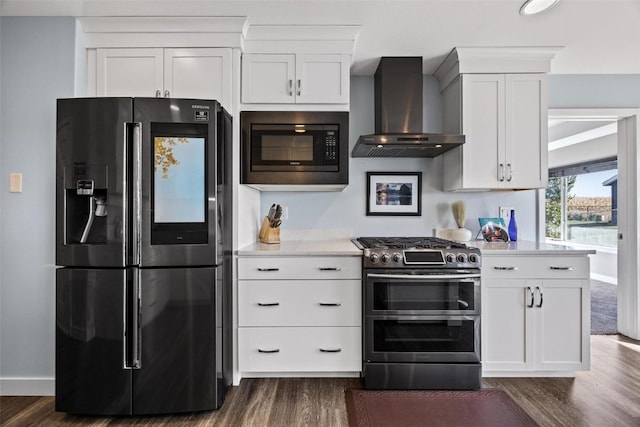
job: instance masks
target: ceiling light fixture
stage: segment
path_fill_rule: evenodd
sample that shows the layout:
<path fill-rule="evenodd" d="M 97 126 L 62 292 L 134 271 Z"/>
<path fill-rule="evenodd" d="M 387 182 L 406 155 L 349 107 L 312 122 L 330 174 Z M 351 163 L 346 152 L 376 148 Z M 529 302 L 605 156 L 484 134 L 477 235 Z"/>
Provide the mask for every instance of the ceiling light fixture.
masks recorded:
<path fill-rule="evenodd" d="M 534 15 L 545 11 L 549 9 L 556 4 L 560 0 L 527 0 L 522 6 L 519 11 L 521 15 Z"/>

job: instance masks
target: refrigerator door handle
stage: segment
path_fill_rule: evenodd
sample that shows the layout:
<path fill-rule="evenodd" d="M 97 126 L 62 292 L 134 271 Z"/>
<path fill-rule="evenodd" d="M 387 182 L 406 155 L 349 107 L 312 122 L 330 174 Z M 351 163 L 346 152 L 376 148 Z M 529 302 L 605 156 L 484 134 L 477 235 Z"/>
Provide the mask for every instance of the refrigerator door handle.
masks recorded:
<path fill-rule="evenodd" d="M 126 253 L 126 265 L 139 266 L 141 259 L 141 234 L 142 228 L 141 224 L 142 218 L 141 210 L 142 206 L 142 190 L 141 186 L 142 170 L 142 123 L 138 122 L 126 123 L 127 129 L 127 137 L 125 155 L 126 174 L 125 181 L 126 189 L 125 206 L 130 203 L 131 209 L 129 212 L 125 212 L 125 236 L 127 243 L 125 247 Z"/>
<path fill-rule="evenodd" d="M 141 271 L 138 269 L 127 269 L 126 276 L 123 299 L 124 307 L 124 351 L 123 369 L 141 369 L 141 346 L 142 342 L 141 337 L 141 291 L 140 287 L 141 279 Z"/>

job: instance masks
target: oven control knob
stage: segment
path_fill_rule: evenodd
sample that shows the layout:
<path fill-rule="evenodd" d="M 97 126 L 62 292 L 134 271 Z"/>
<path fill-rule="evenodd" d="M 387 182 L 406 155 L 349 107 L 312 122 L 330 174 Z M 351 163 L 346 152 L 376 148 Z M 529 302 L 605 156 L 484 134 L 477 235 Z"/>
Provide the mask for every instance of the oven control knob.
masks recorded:
<path fill-rule="evenodd" d="M 398 253 L 394 253 L 392 257 L 392 258 L 395 263 L 399 263 L 403 260 L 402 255 Z"/>
<path fill-rule="evenodd" d="M 388 253 L 384 253 L 381 257 L 382 264 L 383 263 L 388 263 L 390 261 L 391 257 Z"/>
<path fill-rule="evenodd" d="M 374 264 L 377 263 L 378 263 L 379 259 L 380 258 L 378 254 L 374 253 L 372 253 L 369 257 L 370 262 Z"/>
<path fill-rule="evenodd" d="M 478 258 L 477 254 L 473 253 L 468 256 L 468 258 L 470 263 L 478 263 Z"/>
<path fill-rule="evenodd" d="M 457 259 L 459 263 L 466 263 L 467 261 L 467 255 L 463 253 L 459 253 L 457 256 Z"/>
<path fill-rule="evenodd" d="M 445 255 L 445 259 L 447 263 L 454 263 L 456 259 L 454 254 L 450 253 L 448 253 Z"/>

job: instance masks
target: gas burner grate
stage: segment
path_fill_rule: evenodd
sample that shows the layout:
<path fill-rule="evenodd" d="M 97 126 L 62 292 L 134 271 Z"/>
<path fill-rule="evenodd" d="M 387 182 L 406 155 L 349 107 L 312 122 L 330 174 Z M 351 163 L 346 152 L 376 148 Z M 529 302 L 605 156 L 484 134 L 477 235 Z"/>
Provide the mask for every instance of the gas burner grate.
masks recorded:
<path fill-rule="evenodd" d="M 365 248 L 376 249 L 407 249 L 411 248 L 424 249 L 438 249 L 461 248 L 463 249 L 467 247 L 465 244 L 445 239 L 434 237 L 361 237 L 356 240 Z"/>

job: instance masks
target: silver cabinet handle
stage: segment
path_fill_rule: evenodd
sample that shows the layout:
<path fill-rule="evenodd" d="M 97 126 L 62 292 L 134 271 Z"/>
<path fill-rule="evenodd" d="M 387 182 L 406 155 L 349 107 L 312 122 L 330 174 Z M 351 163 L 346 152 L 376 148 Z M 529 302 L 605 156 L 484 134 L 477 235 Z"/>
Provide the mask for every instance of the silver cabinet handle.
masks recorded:
<path fill-rule="evenodd" d="M 274 353 L 279 353 L 280 351 L 280 349 L 260 349 L 259 347 L 258 352 L 261 353 L 265 353 L 269 354 Z"/>
<path fill-rule="evenodd" d="M 573 269 L 573 267 L 571 266 L 550 266 L 551 271 L 552 270 L 567 271 L 572 271 Z"/>
<path fill-rule="evenodd" d="M 341 348 L 330 349 L 320 348 L 320 352 L 329 353 L 336 353 L 341 352 Z"/>
<path fill-rule="evenodd" d="M 279 306 L 279 302 L 275 302 L 267 303 L 257 302 L 258 306 L 266 307 Z"/>
<path fill-rule="evenodd" d="M 509 173 L 509 177 L 508 175 L 507 181 L 512 181 L 513 173 L 512 165 L 509 163 L 508 162 L 507 166 Z"/>
<path fill-rule="evenodd" d="M 319 301 L 319 305 L 322 306 L 341 306 L 341 302 L 332 303 L 320 302 Z"/>
<path fill-rule="evenodd" d="M 539 308 L 542 307 L 543 303 L 543 294 L 541 288 L 538 286 L 536 286 L 536 291 L 538 291 L 540 298 L 539 303 L 535 306 Z"/>
<path fill-rule="evenodd" d="M 499 172 L 498 170 L 499 176 L 499 181 L 502 182 L 505 180 L 505 167 L 503 163 L 500 163 L 499 166 Z"/>
<path fill-rule="evenodd" d="M 319 267 L 319 270 L 322 271 L 340 271 L 343 269 L 340 267 Z"/>
<path fill-rule="evenodd" d="M 534 294 L 531 288 L 532 287 L 527 286 L 527 291 L 529 292 L 530 298 L 530 303 L 526 305 L 528 306 L 526 307 L 532 308 L 534 305 Z"/>
<path fill-rule="evenodd" d="M 272 272 L 279 271 L 279 268 L 257 268 L 258 271 L 265 272 Z"/>
<path fill-rule="evenodd" d="M 165 98 L 169 98 L 170 97 L 170 93 L 169 90 L 165 90 L 164 92 L 164 96 Z"/>
<path fill-rule="evenodd" d="M 290 79 L 288 81 L 288 94 L 289 96 L 293 96 L 293 81 L 294 80 Z"/>
<path fill-rule="evenodd" d="M 156 97 L 161 97 L 161 91 L 159 88 L 157 91 L 156 89 L 155 96 Z"/>
<path fill-rule="evenodd" d="M 298 79 L 297 82 L 297 95 L 300 96 L 302 91 L 301 88 L 301 79 Z"/>
<path fill-rule="evenodd" d="M 518 268 L 515 266 L 494 266 L 495 271 L 496 270 L 507 271 L 516 271 Z"/>

